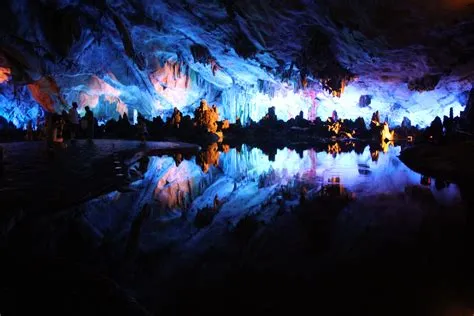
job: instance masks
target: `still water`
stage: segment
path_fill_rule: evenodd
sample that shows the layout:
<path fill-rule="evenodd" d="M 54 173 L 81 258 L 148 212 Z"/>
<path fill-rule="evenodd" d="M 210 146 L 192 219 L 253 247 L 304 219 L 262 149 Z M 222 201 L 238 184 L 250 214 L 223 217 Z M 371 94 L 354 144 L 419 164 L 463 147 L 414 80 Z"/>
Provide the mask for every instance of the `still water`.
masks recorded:
<path fill-rule="evenodd" d="M 422 310 L 443 309 L 468 305 L 461 294 L 446 301 L 446 294 L 462 290 L 463 280 L 472 280 L 470 261 L 464 258 L 471 246 L 465 243 L 466 213 L 457 185 L 425 177 L 411 170 L 398 159 L 401 147 L 389 145 L 379 152 L 368 147 L 343 152 L 342 146 L 306 150 L 278 149 L 269 156 L 260 149 L 243 146 L 237 149 L 213 144 L 192 157 L 182 154 L 155 156 L 136 155 L 128 164 L 129 185 L 68 210 L 41 224 L 37 222 L 31 239 L 37 252 L 82 263 L 108 276 L 123 286 L 151 311 L 165 314 L 179 312 L 208 314 L 211 310 L 219 313 L 233 305 L 241 314 L 250 308 L 262 311 L 302 308 L 318 306 L 339 314 L 369 307 L 382 314 L 394 306 L 393 314 L 404 314 L 412 302 Z M 210 214 L 205 221 L 197 221 L 201 214 Z M 341 303 L 336 305 L 328 303 L 335 298 Z M 328 187 L 338 189 L 327 192 Z M 329 192 L 329 198 L 321 193 Z M 311 298 L 300 300 L 309 294 Z"/>
<path fill-rule="evenodd" d="M 398 159 L 401 147 L 389 147 L 383 152 L 373 151 L 367 146 L 362 152 L 318 151 L 311 149 L 298 152 L 290 149 L 277 149 L 271 160 L 261 149 L 244 146 L 238 149 L 219 149 L 215 143 L 202 151 L 198 156 L 185 159 L 180 155 L 159 157 L 151 157 L 145 169 L 144 178 L 132 184 L 133 189 L 141 191 L 140 203 L 148 203 L 157 208 L 180 212 L 199 209 L 211 204 L 216 196 L 223 208 L 228 204 L 237 203 L 242 211 L 268 201 L 278 196 L 282 189 L 303 188 L 311 194 L 317 192 L 327 183 L 337 184 L 352 193 L 353 197 L 363 197 L 375 195 L 403 193 L 413 186 L 419 186 L 430 191 L 438 203 L 447 204 L 459 201 L 460 195 L 456 185 L 425 177 L 411 170 Z M 120 199 L 114 192 L 114 199 Z"/>
<path fill-rule="evenodd" d="M 349 196 L 353 202 L 346 209 L 380 210 L 381 215 L 394 209 L 404 209 L 416 222 L 426 210 L 438 207 L 450 207 L 462 203 L 457 185 L 425 177 L 411 170 L 398 159 L 401 147 L 389 147 L 383 152 L 373 152 L 368 146 L 362 151 L 341 152 L 306 150 L 298 152 L 290 149 L 278 149 L 272 160 L 261 149 L 244 146 L 238 149 L 219 148 L 215 143 L 193 157 L 183 157 L 183 155 L 146 157 L 133 164 L 128 171 L 132 181 L 128 187 L 93 200 L 81 206 L 83 217 L 82 226 L 99 240 L 107 233 L 115 232 L 126 239 L 127 227 L 134 218 L 138 218 L 141 210 L 147 207 L 146 218 L 141 223 L 141 234 L 151 238 L 142 238 L 137 247 L 150 250 L 171 241 L 179 243 L 196 232 L 195 222 L 196 216 L 203 209 L 214 210 L 213 219 L 207 224 L 209 231 L 231 228 L 248 215 L 252 215 L 265 222 L 271 222 L 280 212 L 290 212 L 297 207 L 302 194 L 309 201 L 321 193 L 326 186 L 337 186 L 339 194 Z M 200 244 L 199 239 L 194 239 L 192 248 Z"/>

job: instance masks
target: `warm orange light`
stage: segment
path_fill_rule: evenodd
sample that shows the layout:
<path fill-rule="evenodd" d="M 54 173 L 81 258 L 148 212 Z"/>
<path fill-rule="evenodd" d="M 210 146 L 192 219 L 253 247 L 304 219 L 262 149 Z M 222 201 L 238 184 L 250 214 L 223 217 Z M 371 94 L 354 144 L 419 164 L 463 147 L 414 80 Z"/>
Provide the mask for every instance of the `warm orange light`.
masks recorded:
<path fill-rule="evenodd" d="M 224 153 L 228 153 L 230 150 L 230 145 L 226 144 L 223 144 L 222 147 L 222 152 Z"/>
<path fill-rule="evenodd" d="M 349 138 L 353 138 L 354 130 L 352 133 L 348 132 L 342 131 L 343 126 L 341 121 L 335 121 L 334 123 L 330 117 L 327 122 L 329 123 L 328 126 L 328 131 L 332 131 L 333 132 L 337 135 L 341 134 L 340 133 Z"/>
<path fill-rule="evenodd" d="M 386 140 L 391 141 L 392 141 L 395 139 L 395 135 L 394 131 L 390 131 L 388 124 L 388 123 L 385 122 L 383 127 L 382 134 L 382 141 L 385 142 Z"/>
<path fill-rule="evenodd" d="M 11 74 L 11 69 L 9 68 L 4 67 L 0 67 L 0 84 L 8 81 Z"/>
<path fill-rule="evenodd" d="M 230 126 L 229 120 L 224 120 L 222 123 L 222 130 L 225 130 L 229 128 Z"/>
<path fill-rule="evenodd" d="M 378 161 L 379 157 L 379 152 L 380 151 L 376 150 L 372 152 L 371 153 L 371 157 L 373 161 Z"/>
<path fill-rule="evenodd" d="M 332 120 L 328 119 L 328 123 L 330 123 L 328 126 L 328 130 L 333 132 L 337 135 L 338 135 L 342 126 L 342 124 L 338 121 L 336 121 L 331 124 L 331 121 Z"/>
<path fill-rule="evenodd" d="M 384 122 L 383 126 L 382 135 L 382 140 L 381 138 L 382 144 L 382 151 L 385 153 L 387 153 L 390 145 L 393 145 L 393 141 L 395 140 L 395 135 L 394 131 L 390 131 L 389 127 L 387 122 Z"/>
<path fill-rule="evenodd" d="M 216 166 L 218 166 L 220 153 L 219 152 L 217 143 L 213 143 L 207 147 L 206 151 L 204 151 L 200 152 L 196 158 L 197 163 L 201 166 L 203 172 L 207 173 L 211 165 Z"/>
<path fill-rule="evenodd" d="M 341 153 L 342 150 L 339 144 L 337 143 L 333 144 L 328 144 L 328 153 L 332 155 L 336 155 L 340 153 Z"/>
<path fill-rule="evenodd" d="M 52 96 L 58 97 L 61 103 L 65 104 L 65 101 L 60 94 L 60 90 L 58 85 L 52 77 L 45 76 L 34 82 L 28 85 L 28 89 L 30 90 L 32 96 L 46 111 L 53 112 L 55 111 L 54 102 Z"/>
<path fill-rule="evenodd" d="M 383 153 L 387 153 L 389 148 L 389 147 L 394 145 L 393 141 L 385 142 L 386 141 L 382 142 L 382 151 Z"/>

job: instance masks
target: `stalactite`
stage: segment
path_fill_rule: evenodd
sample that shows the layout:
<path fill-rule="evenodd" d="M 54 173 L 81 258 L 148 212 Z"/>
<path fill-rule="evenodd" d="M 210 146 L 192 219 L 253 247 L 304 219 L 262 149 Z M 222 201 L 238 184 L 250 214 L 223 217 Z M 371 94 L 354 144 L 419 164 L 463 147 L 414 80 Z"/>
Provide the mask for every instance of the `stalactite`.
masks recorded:
<path fill-rule="evenodd" d="M 186 66 L 185 71 L 186 78 L 185 83 L 185 87 L 188 88 L 189 86 L 189 81 L 190 75 L 189 77 L 190 68 L 187 64 Z"/>

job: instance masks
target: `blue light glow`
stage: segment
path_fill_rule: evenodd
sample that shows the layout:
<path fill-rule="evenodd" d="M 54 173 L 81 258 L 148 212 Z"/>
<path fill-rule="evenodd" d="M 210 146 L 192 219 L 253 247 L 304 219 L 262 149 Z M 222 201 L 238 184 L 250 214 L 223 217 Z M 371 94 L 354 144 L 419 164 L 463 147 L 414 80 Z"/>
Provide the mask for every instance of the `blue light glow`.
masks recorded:
<path fill-rule="evenodd" d="M 409 118 L 413 124 L 424 128 L 437 116 L 449 115 L 449 110 L 452 106 L 455 115 L 459 115 L 463 108 L 459 101 L 459 95 L 469 86 L 461 86 L 452 88 L 442 86 L 435 90 L 421 93 L 409 91 L 405 85 L 383 84 L 376 85 L 371 88 L 365 88 L 356 82 L 348 86 L 340 98 L 334 97 L 323 91 L 315 91 L 315 100 L 301 91 L 296 91 L 290 86 L 282 84 L 271 96 L 253 87 L 246 88 L 235 86 L 221 91 L 194 72 L 188 79 L 187 86 L 185 77 L 173 78 L 165 67 L 165 72 L 160 79 L 152 79 L 156 90 L 151 94 L 134 85 L 125 85 L 118 82 L 116 78 L 106 74 L 103 80 L 93 75 L 85 84 L 72 88 L 71 92 L 65 94 L 69 104 L 78 99 L 82 110 L 87 105 L 91 107 L 101 121 L 126 113 L 132 118 L 135 110 L 148 117 L 159 115 L 168 116 L 173 108 L 177 107 L 185 114 L 191 115 L 201 98 L 207 98 L 210 103 L 218 104 L 222 119 L 228 119 L 232 122 L 239 116 L 244 123 L 251 119 L 258 122 L 266 113 L 269 107 L 274 106 L 279 119 L 288 120 L 295 117 L 302 111 L 305 118 L 309 118 L 313 102 L 316 104 L 316 114 L 324 120 L 336 110 L 341 118 L 354 118 L 362 116 L 367 122 L 374 111 L 378 110 L 382 118 L 388 117 L 391 125 L 399 125 L 405 116 Z M 4 93 L 0 94 L 0 114 L 19 127 L 25 125 L 29 119 L 36 120 L 41 108 L 31 97 L 26 88 L 22 88 L 16 98 L 10 85 L 2 84 Z M 371 105 L 362 108 L 358 106 L 360 95 L 372 95 Z"/>
<path fill-rule="evenodd" d="M 238 116 L 244 124 L 251 120 L 258 121 L 266 114 L 269 107 L 274 106 L 278 117 L 285 121 L 294 117 L 302 111 L 304 117 L 314 119 L 316 115 L 325 120 L 335 109 L 341 118 L 355 119 L 361 115 L 367 123 L 374 111 L 379 111 L 383 120 L 388 115 L 391 125 L 400 124 L 406 115 L 414 125 L 427 126 L 436 117 L 448 114 L 451 106 L 456 116 L 462 110 L 461 95 L 471 89 L 471 84 L 453 76 L 449 79 L 442 78 L 435 90 L 421 93 L 409 91 L 406 83 L 380 82 L 361 77 L 358 81 L 349 84 L 340 98 L 334 98 L 320 88 L 310 88 L 306 91 L 299 91 L 294 88 L 301 85 L 294 75 L 282 81 L 280 68 L 286 71 L 290 69 L 291 60 L 279 60 L 271 53 L 259 51 L 255 56 L 246 58 L 239 55 L 230 40 L 231 29 L 219 28 L 211 32 L 197 23 L 195 17 L 179 5 L 172 8 L 162 1 L 142 1 L 142 10 L 151 16 L 165 17 L 160 28 L 131 23 L 127 18 L 132 8 L 112 1 L 109 5 L 118 13 L 130 36 L 134 49 L 143 59 L 140 64 L 125 54 L 124 45 L 113 19 L 101 18 L 96 30 L 82 24 L 81 36 L 72 45 L 67 60 L 74 61 L 72 66 L 37 56 L 20 45 L 16 47 L 31 66 L 30 76 L 35 80 L 40 79 L 45 70 L 53 76 L 69 106 L 74 101 L 80 103 L 80 114 L 85 106 L 91 107 L 99 120 L 103 121 L 127 113 L 131 119 L 135 110 L 149 118 L 159 116 L 168 117 L 175 106 L 186 115 L 192 115 L 200 100 L 205 99 L 211 104 L 216 104 L 223 119 L 228 119 L 233 123 Z M 16 96 L 11 92 L 3 93 L 11 83 L 3 83 L 0 99 L 0 113 L 20 127 L 37 114 L 39 108 L 23 87 L 21 97 Z M 28 23 L 22 23 L 16 36 L 32 43 L 45 40 L 42 28 L 30 17 L 25 0 L 11 6 L 12 12 Z M 226 8 L 216 3 L 207 2 L 200 7 L 217 20 L 227 16 Z M 81 13 L 92 20 L 102 16 L 95 7 L 86 5 Z M 358 104 L 361 95 L 372 95 L 372 101 L 369 106 L 360 108 Z M 204 50 L 203 56 L 195 56 L 190 48 L 194 45 L 200 45 Z M 261 48 L 260 42 L 251 38 L 252 44 Z M 62 104 L 56 104 L 56 111 L 64 110 Z M 71 0 L 63 0 L 63 4 L 72 4 Z"/>
<path fill-rule="evenodd" d="M 33 126 L 36 126 L 38 116 L 42 116 L 43 112 L 41 106 L 36 103 L 31 97 L 29 92 L 26 87 L 22 87 L 17 90 L 16 95 L 13 92 L 13 87 L 8 84 L 0 84 L 0 116 L 5 118 L 8 121 L 13 123 L 18 128 L 24 128 L 29 121 L 33 120 Z"/>
<path fill-rule="evenodd" d="M 171 157 L 150 157 L 149 169 L 142 180 L 136 182 L 132 185 L 136 190 L 132 193 L 121 196 L 111 195 L 87 202 L 85 207 L 88 213 L 87 220 L 99 222 L 94 227 L 101 228 L 115 218 L 110 212 L 98 212 L 96 209 L 109 208 L 129 214 L 130 210 L 139 210 L 142 203 L 149 203 L 158 221 L 164 221 L 179 218 L 185 209 L 189 220 L 192 213 L 205 207 L 212 206 L 212 202 L 217 194 L 222 204 L 217 221 L 226 226 L 256 208 L 261 209 L 262 204 L 281 194 L 282 187 L 303 183 L 316 190 L 329 183 L 328 178 L 338 177 L 342 186 L 354 194 L 356 198 L 391 195 L 396 197 L 405 192 L 410 186 L 420 186 L 421 175 L 409 169 L 397 157 L 401 147 L 390 147 L 386 153 L 380 153 L 378 160 L 374 162 L 368 147 L 359 155 L 354 152 L 338 154 L 334 156 L 325 152 L 317 152 L 311 149 L 303 151 L 302 156 L 295 151 L 286 148 L 277 151 L 273 162 L 260 149 L 243 146 L 241 150 L 232 149 L 226 153 L 220 153 L 219 166 L 211 166 L 208 172 L 204 172 L 194 159 L 182 161 L 178 166 Z M 438 191 L 434 181 L 426 188 L 439 203 L 448 205 L 461 200 L 458 188 L 454 184 Z M 269 176 L 265 185 L 259 185 L 259 179 L 263 176 Z"/>

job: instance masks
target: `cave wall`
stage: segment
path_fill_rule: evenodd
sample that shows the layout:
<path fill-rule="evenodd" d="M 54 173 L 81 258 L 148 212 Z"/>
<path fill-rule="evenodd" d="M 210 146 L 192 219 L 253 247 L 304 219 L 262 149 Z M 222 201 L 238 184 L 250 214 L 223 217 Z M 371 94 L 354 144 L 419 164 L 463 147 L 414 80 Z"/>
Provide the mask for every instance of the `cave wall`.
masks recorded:
<path fill-rule="evenodd" d="M 0 23 L 0 114 L 20 126 L 41 113 L 41 109 L 63 111 L 75 100 L 80 104 L 80 112 L 88 104 L 100 120 L 115 118 L 124 113 L 132 115 L 134 109 L 148 117 L 169 115 L 175 106 L 190 115 L 203 97 L 220 108 L 221 117 L 234 121 L 237 116 L 244 122 L 263 118 L 269 106 L 275 106 L 277 117 L 286 120 L 303 111 L 305 117 L 314 119 L 316 114 L 324 119 L 335 110 L 343 117 L 354 118 L 362 116 L 368 121 L 373 111 L 379 110 L 383 118 L 388 115 L 392 124 L 399 124 L 406 115 L 414 124 L 427 125 L 437 115 L 445 115 L 452 106 L 456 115 L 461 111 L 463 94 L 471 89 L 472 73 L 465 66 L 470 60 L 444 60 L 439 52 L 433 55 L 411 42 L 404 43 L 379 21 L 360 16 L 367 3 L 358 0 L 360 7 L 340 1 L 283 1 L 276 3 L 247 1 L 177 1 L 113 0 L 91 1 L 63 0 L 47 1 L 20 0 L 9 1 Z M 442 46 L 445 55 L 471 47 L 469 40 Z M 370 106 L 361 108 L 358 103 L 361 95 L 372 95 Z M 457 28 L 450 28 L 444 31 L 457 39 L 459 24 Z M 445 61 L 452 63 L 451 69 L 441 69 Z M 369 13 L 377 13 L 372 4 Z M 439 34 L 433 37 L 441 41 Z"/>

